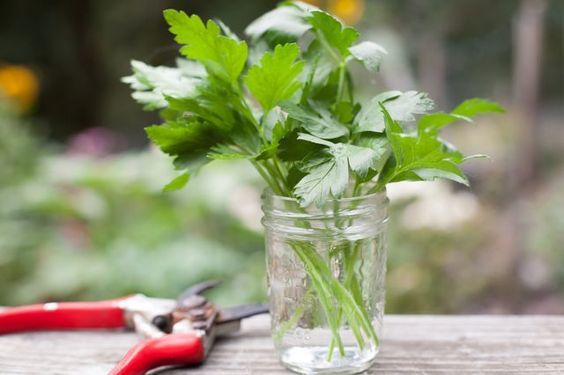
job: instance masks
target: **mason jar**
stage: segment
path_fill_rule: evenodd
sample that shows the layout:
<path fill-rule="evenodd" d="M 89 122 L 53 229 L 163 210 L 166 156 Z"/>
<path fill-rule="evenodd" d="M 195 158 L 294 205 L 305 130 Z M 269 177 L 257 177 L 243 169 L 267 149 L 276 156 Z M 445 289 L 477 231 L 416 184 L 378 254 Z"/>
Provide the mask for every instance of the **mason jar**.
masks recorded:
<path fill-rule="evenodd" d="M 386 228 L 388 201 L 385 192 L 358 197 L 329 200 L 323 204 L 302 208 L 296 199 L 274 195 L 270 190 L 266 190 L 262 199 L 264 216 L 262 221 L 266 231 L 267 269 L 272 335 L 281 363 L 293 371 L 304 374 L 352 374 L 366 371 L 374 361 L 379 349 L 385 300 L 386 244 Z"/>

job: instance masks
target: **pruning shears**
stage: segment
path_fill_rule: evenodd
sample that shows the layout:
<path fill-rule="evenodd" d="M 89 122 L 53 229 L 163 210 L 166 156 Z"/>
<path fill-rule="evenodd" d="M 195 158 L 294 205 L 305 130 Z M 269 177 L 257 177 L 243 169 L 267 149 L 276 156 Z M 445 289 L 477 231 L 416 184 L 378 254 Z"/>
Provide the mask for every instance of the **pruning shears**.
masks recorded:
<path fill-rule="evenodd" d="M 115 367 L 110 371 L 109 375 L 141 375 L 152 369 L 163 366 L 199 365 L 203 362 L 211 350 L 216 338 L 238 331 L 241 319 L 269 311 L 265 304 L 250 304 L 221 309 L 200 294 L 218 285 L 219 281 L 208 281 L 190 287 L 175 300 L 169 299 L 152 298 L 139 294 L 111 300 L 88 302 L 73 302 L 51 303 L 23 306 L 0 310 L 0 334 L 46 330 L 115 329 L 122 328 L 133 329 L 145 339 L 130 349 Z"/>

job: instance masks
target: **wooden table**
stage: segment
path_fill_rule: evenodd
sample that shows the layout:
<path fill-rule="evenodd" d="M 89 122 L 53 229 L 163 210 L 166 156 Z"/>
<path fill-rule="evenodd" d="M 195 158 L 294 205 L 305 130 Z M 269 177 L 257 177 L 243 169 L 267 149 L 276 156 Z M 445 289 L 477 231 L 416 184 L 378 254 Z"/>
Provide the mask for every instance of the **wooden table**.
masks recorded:
<path fill-rule="evenodd" d="M 392 316 L 385 317 L 385 328 L 381 351 L 375 364 L 368 374 L 564 374 L 564 317 L 548 316 Z M 0 337 L 0 374 L 71 374 L 76 375 L 105 374 L 127 349 L 136 342 L 135 334 L 120 332 L 91 332 L 57 332 L 10 335 Z M 242 332 L 217 344 L 205 366 L 193 369 L 182 369 L 157 372 L 161 374 L 239 375 L 258 374 L 288 374 L 278 363 L 270 341 L 267 315 L 245 320 Z"/>

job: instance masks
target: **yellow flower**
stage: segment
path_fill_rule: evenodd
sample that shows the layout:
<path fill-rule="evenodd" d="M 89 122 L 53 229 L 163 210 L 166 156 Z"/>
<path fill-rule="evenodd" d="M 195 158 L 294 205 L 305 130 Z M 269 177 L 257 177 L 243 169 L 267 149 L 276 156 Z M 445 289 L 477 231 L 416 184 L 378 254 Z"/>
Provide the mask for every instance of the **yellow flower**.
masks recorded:
<path fill-rule="evenodd" d="M 4 65 L 0 67 L 0 97 L 4 96 L 13 102 L 21 112 L 28 110 L 35 102 L 37 98 L 39 86 L 38 81 L 35 75 L 30 69 L 23 66 L 15 65 Z"/>
<path fill-rule="evenodd" d="M 328 0 L 327 10 L 338 17 L 344 22 L 351 25 L 356 24 L 362 18 L 364 9 L 364 0 Z"/>
<path fill-rule="evenodd" d="M 364 9 L 364 0 L 305 0 L 305 2 L 324 9 L 338 17 L 344 22 L 351 25 L 357 23 L 362 18 Z"/>

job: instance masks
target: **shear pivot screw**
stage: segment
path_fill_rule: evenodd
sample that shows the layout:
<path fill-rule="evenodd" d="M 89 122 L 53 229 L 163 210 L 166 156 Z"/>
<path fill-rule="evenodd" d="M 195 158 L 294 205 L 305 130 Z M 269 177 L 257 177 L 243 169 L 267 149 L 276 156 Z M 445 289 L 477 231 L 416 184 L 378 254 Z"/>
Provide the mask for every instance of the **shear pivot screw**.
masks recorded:
<path fill-rule="evenodd" d="M 170 322 L 168 317 L 164 315 L 156 315 L 152 320 L 152 324 L 160 330 L 164 332 L 168 332 L 168 329 L 170 325 Z"/>

